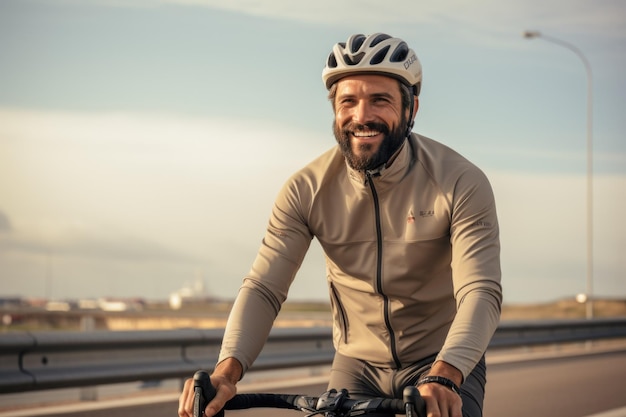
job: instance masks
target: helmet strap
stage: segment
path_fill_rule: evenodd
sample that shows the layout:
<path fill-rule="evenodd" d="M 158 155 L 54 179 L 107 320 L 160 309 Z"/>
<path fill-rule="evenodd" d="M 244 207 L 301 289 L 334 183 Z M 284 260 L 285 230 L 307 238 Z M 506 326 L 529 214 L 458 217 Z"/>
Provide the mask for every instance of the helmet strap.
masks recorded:
<path fill-rule="evenodd" d="M 411 135 L 412 129 L 414 125 L 414 119 L 413 115 L 414 107 L 414 99 L 410 100 L 409 110 L 409 114 L 408 118 L 407 127 L 405 135 L 407 138 Z"/>

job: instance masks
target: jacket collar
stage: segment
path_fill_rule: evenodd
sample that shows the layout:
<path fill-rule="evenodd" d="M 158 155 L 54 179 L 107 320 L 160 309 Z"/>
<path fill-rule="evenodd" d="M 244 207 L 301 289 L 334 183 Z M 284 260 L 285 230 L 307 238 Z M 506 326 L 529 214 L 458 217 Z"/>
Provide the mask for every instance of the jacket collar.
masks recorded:
<path fill-rule="evenodd" d="M 408 172 L 414 164 L 415 160 L 414 143 L 413 133 L 409 138 L 405 140 L 400 148 L 390 160 L 390 163 L 385 164 L 378 168 L 366 172 L 353 169 L 345 162 L 349 178 L 354 182 L 362 186 L 366 185 L 368 180 L 368 173 L 372 177 L 377 187 L 381 187 L 390 186 L 400 181 Z"/>

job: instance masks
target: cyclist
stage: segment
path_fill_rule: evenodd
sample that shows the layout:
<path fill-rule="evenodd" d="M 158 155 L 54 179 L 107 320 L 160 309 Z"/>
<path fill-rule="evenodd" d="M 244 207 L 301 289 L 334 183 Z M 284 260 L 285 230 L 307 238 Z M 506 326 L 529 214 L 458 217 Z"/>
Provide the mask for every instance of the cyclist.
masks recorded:
<path fill-rule="evenodd" d="M 379 33 L 371 35 L 355 35 L 333 47 L 322 73 L 334 114 L 333 130 L 338 144 L 293 175 L 284 185 L 276 199 L 262 245 L 248 275 L 244 279 L 227 324 L 219 359 L 211 377 L 218 394 L 206 409 L 210 417 L 236 392 L 235 386 L 259 354 L 313 237 L 317 238 L 325 253 L 328 285 L 334 322 L 333 336 L 336 352 L 330 375 L 329 388 L 347 389 L 352 397 L 381 396 L 401 398 L 404 386 L 417 385 L 431 416 L 482 416 L 486 369 L 483 355 L 499 321 L 501 303 L 499 231 L 493 192 L 484 173 L 454 150 L 412 131 L 422 79 L 422 67 L 414 51 L 403 40 Z M 194 384 L 187 380 L 180 398 L 179 415 L 190 416 Z"/>

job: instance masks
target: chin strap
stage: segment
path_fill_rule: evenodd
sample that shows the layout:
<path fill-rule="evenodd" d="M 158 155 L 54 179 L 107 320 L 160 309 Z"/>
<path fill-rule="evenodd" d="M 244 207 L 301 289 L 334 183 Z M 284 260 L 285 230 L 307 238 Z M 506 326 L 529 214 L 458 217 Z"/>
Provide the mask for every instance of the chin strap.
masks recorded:
<path fill-rule="evenodd" d="M 414 99 L 410 100 L 409 113 L 409 120 L 407 123 L 407 128 L 406 132 L 405 137 L 410 137 L 414 123 L 413 113 L 414 109 Z"/>

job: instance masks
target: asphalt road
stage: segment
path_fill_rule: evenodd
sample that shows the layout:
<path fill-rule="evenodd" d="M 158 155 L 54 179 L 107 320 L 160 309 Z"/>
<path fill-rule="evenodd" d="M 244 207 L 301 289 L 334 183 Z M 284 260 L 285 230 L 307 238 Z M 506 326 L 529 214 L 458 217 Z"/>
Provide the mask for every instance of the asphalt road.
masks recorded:
<path fill-rule="evenodd" d="M 485 401 L 484 417 L 553 417 L 557 416 L 578 417 L 586 417 L 613 409 L 626 407 L 626 349 L 617 352 L 597 353 L 565 357 L 549 358 L 518 361 L 488 361 L 488 372 L 487 395 Z M 71 413 L 49 414 L 52 417 L 177 417 L 177 404 L 171 401 L 146 405 Z M 253 410 L 227 412 L 227 416 L 248 417 L 297 417 L 305 414 L 284 410 L 257 409 Z M 308 385 L 279 390 L 285 393 L 307 393 L 313 395 L 321 394 L 326 388 L 321 385 Z"/>

